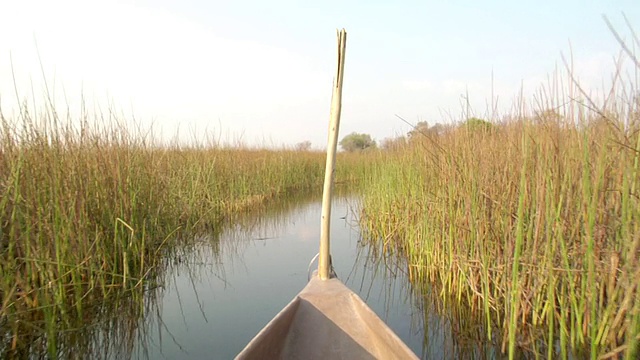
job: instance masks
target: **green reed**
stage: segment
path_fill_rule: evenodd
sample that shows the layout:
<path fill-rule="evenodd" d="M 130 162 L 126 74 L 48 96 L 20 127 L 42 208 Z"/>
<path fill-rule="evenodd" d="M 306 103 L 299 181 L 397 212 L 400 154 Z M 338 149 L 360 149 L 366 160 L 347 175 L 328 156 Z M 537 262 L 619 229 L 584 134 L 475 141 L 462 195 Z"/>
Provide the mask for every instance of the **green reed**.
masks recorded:
<path fill-rule="evenodd" d="M 485 321 L 488 339 L 494 338 L 496 330 L 502 337 L 503 351 L 513 358 L 517 348 L 531 348 L 539 341 L 542 328 L 548 343 L 543 347 L 548 358 L 556 357 L 556 340 L 562 359 L 585 351 L 591 358 L 621 356 L 634 359 L 640 345 L 640 312 L 638 307 L 640 266 L 640 193 L 638 189 L 640 146 L 640 103 L 631 86 L 618 85 L 609 100 L 598 105 L 575 89 L 568 101 L 555 83 L 536 97 L 533 109 L 522 99 L 517 113 L 480 130 L 458 125 L 439 135 L 414 136 L 406 146 L 368 156 L 373 168 L 363 180 L 364 201 L 361 224 L 365 232 L 378 241 L 388 255 L 406 257 L 411 281 L 435 286 L 444 303 L 454 301 L 469 308 Z"/>
<path fill-rule="evenodd" d="M 158 146 L 153 140 L 118 127 L 116 119 L 107 122 L 114 125 L 90 126 L 88 121 L 61 120 L 52 108 L 33 119 L 25 107 L 20 115 L 10 118 L 0 114 L 0 353 L 19 349 L 29 333 L 47 337 L 50 356 L 57 352 L 56 332 L 77 323 L 74 319 L 90 317 L 95 304 L 152 286 L 162 271 L 161 260 L 185 234 L 217 227 L 225 217 L 267 204 L 271 199 L 296 192 L 320 189 L 324 170 L 324 154 L 316 152 L 194 146 Z"/>

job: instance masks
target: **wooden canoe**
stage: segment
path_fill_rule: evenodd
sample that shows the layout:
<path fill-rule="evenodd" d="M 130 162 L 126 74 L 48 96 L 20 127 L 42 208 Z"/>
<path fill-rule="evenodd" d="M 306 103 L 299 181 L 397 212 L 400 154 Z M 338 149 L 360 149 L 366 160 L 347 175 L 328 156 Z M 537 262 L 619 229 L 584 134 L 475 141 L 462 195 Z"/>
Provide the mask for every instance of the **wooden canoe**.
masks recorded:
<path fill-rule="evenodd" d="M 322 281 L 315 274 L 305 288 L 278 314 L 264 327 L 235 359 L 418 359 L 415 355 L 381 319 L 367 306 L 361 298 L 349 289 L 337 277 Z"/>

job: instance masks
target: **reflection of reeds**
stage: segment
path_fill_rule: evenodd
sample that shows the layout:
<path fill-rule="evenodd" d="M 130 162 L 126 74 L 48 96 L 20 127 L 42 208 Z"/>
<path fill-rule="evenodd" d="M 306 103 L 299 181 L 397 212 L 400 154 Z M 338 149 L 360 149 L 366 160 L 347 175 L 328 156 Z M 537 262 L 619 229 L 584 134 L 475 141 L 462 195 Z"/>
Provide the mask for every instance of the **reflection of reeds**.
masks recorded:
<path fill-rule="evenodd" d="M 640 227 L 640 104 L 637 83 L 625 83 L 616 73 L 613 87 L 600 102 L 584 93 L 569 71 L 567 80 L 556 75 L 534 100 L 535 108 L 532 112 L 520 98 L 518 112 L 486 128 L 458 127 L 436 134 L 414 137 L 409 145 L 381 154 L 366 179 L 362 225 L 368 236 L 379 241 L 383 254 L 406 258 L 410 281 L 428 285 L 445 302 L 468 308 L 469 315 L 483 316 L 485 337 L 496 340 L 498 328 L 502 350 L 515 356 L 517 346 L 526 347 L 539 354 L 567 358 L 570 352 L 586 351 L 591 356 L 636 358 L 640 344 Z M 541 346 L 540 338 L 555 346 Z"/>
<path fill-rule="evenodd" d="M 50 358 L 80 359 L 91 358 L 130 358 L 135 337 L 145 337 L 144 328 L 145 314 L 153 309 L 156 290 L 140 287 L 110 297 L 108 301 L 95 302 L 87 306 L 83 317 L 71 315 L 63 316 L 55 313 L 56 309 L 52 307 L 38 311 L 31 311 L 21 316 L 21 322 L 12 324 L 9 332 L 2 334 L 5 338 L 4 344 L 10 343 L 12 348 L 1 348 L 3 357 L 20 359 L 25 358 L 42 358 L 46 356 Z M 12 336 L 16 333 L 20 334 L 19 340 Z M 57 321 L 63 323 L 48 323 Z"/>
<path fill-rule="evenodd" d="M 385 256 L 379 242 L 375 241 L 365 235 L 362 239 L 358 252 L 358 257 L 354 265 L 350 278 L 363 294 L 364 298 L 379 296 L 383 297 L 385 313 L 380 316 L 385 319 L 387 314 L 399 302 L 408 303 L 413 310 L 411 314 L 411 322 L 406 325 L 412 333 L 422 333 L 423 337 L 421 357 L 427 359 L 435 358 L 476 359 L 494 359 L 500 352 L 499 339 L 487 339 L 485 325 L 481 317 L 467 307 L 458 305 L 453 298 L 447 300 L 440 296 L 443 289 L 437 289 L 430 285 L 409 282 L 406 258 Z M 382 294 L 373 294 L 369 292 L 374 282 L 382 283 Z M 520 355 L 525 358 L 533 355 L 522 349 L 518 349 Z"/>
<path fill-rule="evenodd" d="M 195 233 L 184 235 L 184 239 L 178 239 L 179 246 L 172 247 L 171 254 L 164 257 L 162 261 L 166 263 L 167 272 L 172 273 L 178 272 L 187 273 L 192 281 L 200 281 L 215 272 L 220 280 L 224 281 L 225 266 L 236 261 L 243 262 L 242 254 L 246 247 L 258 242 L 268 240 L 282 229 L 289 225 L 287 215 L 318 201 L 320 194 L 312 191 L 306 194 L 295 193 L 285 197 L 270 201 L 264 206 L 240 213 L 231 213 L 214 228 L 202 229 Z M 165 287 L 170 285 L 171 279 L 166 279 Z M 223 258 L 225 263 L 221 263 Z"/>
<path fill-rule="evenodd" d="M 175 274 L 185 274 L 192 284 L 193 297 L 198 304 L 204 317 L 204 309 L 195 284 L 213 276 L 225 282 L 225 264 L 234 261 L 241 261 L 244 248 L 266 234 L 275 234 L 288 225 L 286 216 L 318 200 L 320 194 L 311 192 L 307 194 L 295 194 L 276 201 L 271 201 L 263 207 L 257 207 L 252 211 L 231 214 L 215 227 L 203 228 L 190 234 L 182 232 L 172 245 L 165 248 L 156 263 L 156 273 L 142 286 L 136 287 L 127 292 L 121 292 L 103 301 L 99 301 L 87 309 L 85 318 L 69 317 L 70 323 L 60 324 L 53 328 L 55 336 L 51 338 L 30 328 L 22 331 L 24 337 L 15 349 L 5 354 L 18 358 L 46 354 L 49 346 L 55 346 L 56 355 L 61 358 L 148 358 L 147 347 L 159 346 L 158 342 L 168 341 L 180 349 L 180 344 L 163 321 L 160 305 L 166 289 L 175 286 Z M 34 327 L 37 321 L 33 320 L 28 323 Z M 339 187 L 338 194 L 345 192 Z M 180 295 L 188 298 L 188 293 Z"/>
<path fill-rule="evenodd" d="M 244 263 L 243 253 L 247 248 L 281 233 L 283 229 L 290 226 L 291 216 L 299 212 L 303 214 L 308 211 L 309 205 L 318 203 L 320 192 L 311 191 L 307 193 L 298 193 L 269 202 L 267 206 L 256 208 L 252 211 L 231 214 L 220 223 L 215 233 L 206 229 L 180 242 L 181 245 L 173 247 L 174 253 L 162 259 L 166 264 L 166 274 L 155 300 L 161 300 L 166 289 L 175 287 L 177 298 L 194 298 L 203 317 L 206 321 L 205 309 L 198 292 L 201 283 L 213 280 L 225 283 L 227 279 L 225 269 L 234 266 L 234 262 Z M 146 312 L 145 323 L 154 324 L 157 331 L 152 338 L 145 339 L 140 336 L 135 336 L 138 352 L 150 345 L 161 347 L 162 339 L 167 337 L 178 347 L 182 346 L 172 336 L 168 327 L 164 326 L 161 311 Z M 180 292 L 177 287 L 176 274 L 191 281 L 190 294 Z M 339 195 L 349 194 L 349 189 L 338 187 L 335 192 Z M 140 332 L 145 335 L 146 329 L 140 328 Z"/>
<path fill-rule="evenodd" d="M 51 356 L 67 346 L 56 341 L 65 330 L 79 325 L 77 319 L 93 319 L 99 304 L 125 298 L 140 299 L 146 286 L 158 281 L 164 271 L 162 258 L 172 255 L 177 240 L 204 229 L 216 229 L 224 218 L 243 211 L 260 207 L 276 197 L 320 187 L 323 169 L 323 153 L 282 150 L 263 150 L 166 146 L 154 146 L 152 140 L 117 127 L 117 119 L 112 119 L 113 127 L 88 125 L 88 112 L 77 123 L 61 119 L 52 107 L 34 119 L 25 107 L 17 118 L 8 118 L 0 114 L 0 354 L 25 352 L 37 338 L 47 343 L 32 350 L 41 351 L 44 346 Z M 105 120 L 100 114 L 96 120 Z"/>

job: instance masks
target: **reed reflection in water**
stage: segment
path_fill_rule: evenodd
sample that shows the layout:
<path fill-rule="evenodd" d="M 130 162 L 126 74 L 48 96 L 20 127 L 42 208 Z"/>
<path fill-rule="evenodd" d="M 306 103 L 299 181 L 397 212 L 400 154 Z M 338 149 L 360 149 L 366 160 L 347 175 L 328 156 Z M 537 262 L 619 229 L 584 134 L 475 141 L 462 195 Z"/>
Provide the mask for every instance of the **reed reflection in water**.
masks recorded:
<path fill-rule="evenodd" d="M 276 314 L 306 285 L 310 260 L 318 253 L 321 205 L 319 197 L 309 199 L 298 199 L 293 203 L 288 202 L 248 216 L 229 219 L 231 225 L 225 227 L 219 237 L 201 237 L 200 242 L 181 255 L 168 275 L 160 300 L 160 316 L 156 319 L 146 344 L 138 344 L 139 348 L 146 347 L 146 353 L 137 349 L 135 357 L 166 358 L 233 358 L 270 319 Z M 370 306 L 416 351 L 420 351 L 423 337 L 419 327 L 410 327 L 414 307 L 406 299 L 402 299 L 401 284 L 393 282 L 391 289 L 368 269 L 357 269 L 360 239 L 355 215 L 359 205 L 355 197 L 335 199 L 332 215 L 332 257 L 337 274 L 349 286 L 367 300 Z M 318 265 L 312 264 L 312 270 Z"/>
<path fill-rule="evenodd" d="M 318 252 L 321 204 L 318 195 L 311 198 L 297 198 L 227 220 L 217 228 L 183 241 L 184 246 L 170 250 L 163 260 L 162 272 L 155 286 L 149 286 L 147 290 L 104 305 L 91 321 L 61 332 L 59 340 L 67 343 L 65 358 L 154 359 L 231 359 L 304 287 L 307 281 L 309 262 Z M 360 204 L 357 197 L 341 197 L 334 200 L 332 216 L 332 256 L 335 269 L 340 279 L 361 297 L 418 356 L 431 359 L 500 357 L 495 344 L 487 341 L 463 309 L 450 308 L 430 294 L 431 289 L 412 289 L 406 274 L 406 265 L 382 254 L 376 243 L 362 239 L 357 223 Z"/>
<path fill-rule="evenodd" d="M 136 357 L 164 358 L 233 358 L 267 322 L 271 320 L 307 283 L 309 262 L 318 252 L 321 204 L 318 198 L 304 199 L 286 202 L 250 215 L 232 218 L 218 237 L 204 236 L 176 260 L 160 299 L 160 311 L 146 343 L 138 343 L 136 349 L 145 348 L 145 352 L 137 351 Z M 391 259 L 385 259 L 374 243 L 362 239 L 357 223 L 360 204 L 357 197 L 341 197 L 334 201 L 332 216 L 332 259 L 338 276 L 354 291 L 390 326 L 413 351 L 423 358 L 499 358 L 496 344 L 487 342 L 481 331 L 475 331 L 475 322 L 463 318 L 464 312 L 447 308 L 420 289 L 412 289 L 405 272 L 406 266 Z"/>

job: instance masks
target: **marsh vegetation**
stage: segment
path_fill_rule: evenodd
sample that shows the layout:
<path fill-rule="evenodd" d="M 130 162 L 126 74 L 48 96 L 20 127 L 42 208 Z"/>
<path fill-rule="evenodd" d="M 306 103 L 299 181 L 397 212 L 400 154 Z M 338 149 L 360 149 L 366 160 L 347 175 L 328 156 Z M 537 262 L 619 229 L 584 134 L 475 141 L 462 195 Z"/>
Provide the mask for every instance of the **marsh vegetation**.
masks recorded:
<path fill-rule="evenodd" d="M 392 141 L 388 151 L 379 153 L 370 173 L 363 181 L 364 200 L 361 225 L 370 238 L 375 240 L 388 256 L 398 256 L 408 261 L 406 268 L 412 282 L 447 302 L 469 309 L 469 314 L 483 320 L 486 340 L 499 342 L 504 352 L 513 357 L 518 346 L 549 358 L 575 356 L 636 359 L 640 342 L 640 173 L 640 100 L 635 83 L 626 83 L 614 74 L 614 85 L 600 102 L 582 91 L 569 75 L 556 74 L 550 83 L 532 99 L 518 99 L 515 113 L 487 122 L 469 121 L 439 131 L 415 133 L 411 137 Z"/>
<path fill-rule="evenodd" d="M 424 306 L 424 324 L 430 323 L 427 311 L 444 314 L 455 331 L 454 342 L 472 339 L 488 346 L 482 356 L 580 357 L 636 359 L 640 349 L 640 103 L 637 59 L 634 76 L 620 71 L 612 75 L 612 86 L 597 97 L 585 92 L 570 71 L 555 74 L 532 99 L 517 98 L 512 113 L 499 115 L 491 110 L 483 120 L 467 112 L 462 123 L 431 126 L 423 122 L 405 137 L 385 140 L 379 150 L 371 138 L 365 139 L 367 151 L 344 152 L 338 158 L 337 183 L 347 183 L 362 196 L 359 223 L 365 242 L 378 259 L 394 270 L 404 272 L 414 295 Z M 325 155 L 302 142 L 296 149 L 267 150 L 211 145 L 159 145 L 143 133 L 123 129 L 112 115 L 82 113 L 78 119 L 61 118 L 52 106 L 36 114 L 25 106 L 19 114 L 10 117 L 0 114 L 0 355 L 18 357 L 44 353 L 52 358 L 70 353 L 69 349 L 96 346 L 127 337 L 152 308 L 154 289 L 162 286 L 170 261 L 182 258 L 181 252 L 200 234 L 216 234 L 238 214 L 270 205 L 274 200 L 321 190 Z M 73 336 L 78 328 L 97 329 L 86 338 Z"/>
<path fill-rule="evenodd" d="M 178 239 L 189 239 L 191 235 L 216 228 L 225 217 L 264 205 L 271 199 L 321 186 L 324 155 L 317 152 L 235 149 L 198 146 L 154 146 L 142 135 L 134 134 L 117 126 L 115 119 L 94 119 L 95 123 L 114 124 L 94 128 L 87 122 L 62 121 L 53 108 L 34 119 L 25 108 L 18 117 L 1 117 L 0 153 L 0 351 L 18 351 L 29 333 L 46 339 L 52 355 L 56 353 L 55 335 L 60 325 L 71 326 L 75 319 L 94 318 L 93 305 L 119 298 L 126 294 L 140 296 L 157 282 L 163 271 L 162 259 L 171 255 Z"/>

